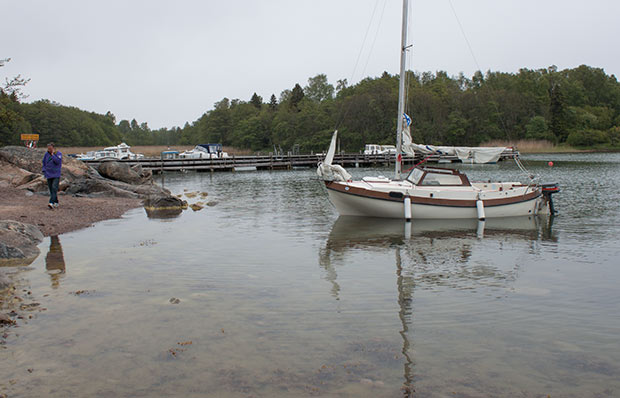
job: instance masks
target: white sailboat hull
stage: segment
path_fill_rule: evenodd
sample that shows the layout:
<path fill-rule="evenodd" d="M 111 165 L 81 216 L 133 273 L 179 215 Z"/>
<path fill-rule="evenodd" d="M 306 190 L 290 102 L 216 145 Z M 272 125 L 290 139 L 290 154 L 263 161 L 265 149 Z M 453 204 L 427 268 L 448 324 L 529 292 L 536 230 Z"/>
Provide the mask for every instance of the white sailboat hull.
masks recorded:
<path fill-rule="evenodd" d="M 378 198 L 356 193 L 350 193 L 337 189 L 333 189 L 333 184 L 339 183 L 328 183 L 327 188 L 330 201 L 341 216 L 351 216 L 405 219 L 405 201 L 391 198 Z M 415 196 L 411 196 L 411 219 L 478 219 L 479 217 L 475 201 L 469 200 L 463 200 L 461 204 L 454 200 L 448 201 L 439 199 L 432 203 L 420 203 Z M 533 192 L 528 195 L 524 195 L 521 200 L 517 199 L 509 203 L 501 203 L 501 201 L 486 201 L 484 209 L 486 218 L 496 218 L 526 216 L 547 212 L 546 202 L 541 194 Z M 431 202 L 427 198 L 425 202 Z"/>

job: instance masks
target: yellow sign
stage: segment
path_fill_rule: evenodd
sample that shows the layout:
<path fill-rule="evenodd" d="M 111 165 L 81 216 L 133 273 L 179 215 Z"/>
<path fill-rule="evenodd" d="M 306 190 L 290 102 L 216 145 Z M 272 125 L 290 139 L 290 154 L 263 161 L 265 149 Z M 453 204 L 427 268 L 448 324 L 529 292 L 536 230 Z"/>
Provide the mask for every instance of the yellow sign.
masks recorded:
<path fill-rule="evenodd" d="M 24 141 L 32 140 L 33 141 L 38 141 L 39 139 L 39 134 L 21 134 L 21 140 Z"/>

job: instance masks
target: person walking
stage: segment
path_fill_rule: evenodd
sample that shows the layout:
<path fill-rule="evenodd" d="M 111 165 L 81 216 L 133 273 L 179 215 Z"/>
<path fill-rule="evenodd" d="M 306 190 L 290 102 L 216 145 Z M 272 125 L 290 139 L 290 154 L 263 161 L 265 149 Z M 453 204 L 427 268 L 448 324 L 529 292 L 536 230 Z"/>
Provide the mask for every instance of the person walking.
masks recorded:
<path fill-rule="evenodd" d="M 53 142 L 47 144 L 47 150 L 42 161 L 43 165 L 42 171 L 47 181 L 50 194 L 50 199 L 48 205 L 50 209 L 58 208 L 58 202 L 57 195 L 61 173 L 62 161 L 62 153 L 56 150 Z"/>

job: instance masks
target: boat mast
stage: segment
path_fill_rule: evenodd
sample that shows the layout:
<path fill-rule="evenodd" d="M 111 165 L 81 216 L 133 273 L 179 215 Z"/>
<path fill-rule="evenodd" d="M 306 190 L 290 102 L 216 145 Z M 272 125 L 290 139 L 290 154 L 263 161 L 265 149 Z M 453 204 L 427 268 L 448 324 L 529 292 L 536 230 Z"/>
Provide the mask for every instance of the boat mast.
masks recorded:
<path fill-rule="evenodd" d="M 405 96 L 405 84 L 407 40 L 408 7 L 408 0 L 403 0 L 402 29 L 400 63 L 399 88 L 399 99 L 398 108 L 397 129 L 396 157 L 395 168 L 395 178 L 400 180 L 402 152 L 402 140 L 403 120 Z"/>

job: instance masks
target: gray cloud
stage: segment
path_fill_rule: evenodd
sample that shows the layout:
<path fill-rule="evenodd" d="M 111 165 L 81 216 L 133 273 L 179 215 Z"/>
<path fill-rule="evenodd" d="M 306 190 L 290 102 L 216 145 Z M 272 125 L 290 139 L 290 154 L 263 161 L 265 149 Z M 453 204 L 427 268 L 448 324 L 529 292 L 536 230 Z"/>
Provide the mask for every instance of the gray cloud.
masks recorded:
<path fill-rule="evenodd" d="M 0 57 L 14 58 L 2 71 L 2 77 L 19 73 L 32 79 L 26 90 L 31 101 L 43 98 L 101 113 L 111 110 L 119 119 L 147 121 L 152 128 L 184 124 L 197 118 L 223 97 L 249 99 L 254 91 L 266 98 L 298 83 L 304 85 L 309 77 L 322 73 L 327 74 L 331 82 L 344 78 L 355 81 L 365 76 L 376 76 L 384 72 L 397 73 L 401 4 L 399 0 L 284 1 L 278 0 L 228 2 L 218 1 L 84 1 L 2 0 L 3 22 L 0 26 Z M 616 19 L 620 12 L 620 1 L 452 0 L 481 69 L 514 72 L 523 67 L 540 68 L 554 64 L 563 69 L 583 64 L 603 68 L 609 73 L 619 74 L 620 69 L 615 40 L 620 34 Z M 477 69 L 447 0 L 413 1 L 411 25 L 411 41 L 414 45 L 411 69 L 422 71 L 446 70 L 450 74 L 464 73 L 469 76 Z M 375 5 L 377 10 L 357 73 L 351 74 Z M 373 54 L 367 54 L 377 34 Z M 377 24 L 385 3 L 382 23 Z"/>

